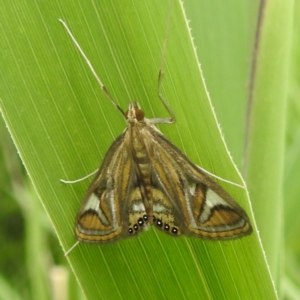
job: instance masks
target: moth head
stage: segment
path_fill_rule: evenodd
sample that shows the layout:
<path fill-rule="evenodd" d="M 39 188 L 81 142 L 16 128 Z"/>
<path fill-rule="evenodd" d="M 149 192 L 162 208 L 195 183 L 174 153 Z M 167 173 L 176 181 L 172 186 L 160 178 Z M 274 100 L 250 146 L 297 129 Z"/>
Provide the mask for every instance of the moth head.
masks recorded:
<path fill-rule="evenodd" d="M 133 101 L 131 102 L 130 102 L 128 110 L 125 112 L 125 116 L 128 122 L 137 122 L 135 121 L 142 122 L 144 119 L 144 115 L 145 117 L 143 110 L 141 110 L 141 109 L 137 102 Z"/>

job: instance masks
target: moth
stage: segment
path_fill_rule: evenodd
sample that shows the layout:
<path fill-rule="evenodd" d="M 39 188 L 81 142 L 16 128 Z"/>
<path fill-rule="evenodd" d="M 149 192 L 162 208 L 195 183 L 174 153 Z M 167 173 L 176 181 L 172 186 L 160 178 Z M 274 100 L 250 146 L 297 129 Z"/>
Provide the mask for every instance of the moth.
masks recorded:
<path fill-rule="evenodd" d="M 80 242 L 95 243 L 107 243 L 131 236 L 136 236 L 152 225 L 166 233 L 172 236 L 179 236 L 183 234 L 213 240 L 223 240 L 243 237 L 251 233 L 252 229 L 249 219 L 244 211 L 223 188 L 207 175 L 206 171 L 194 164 L 159 131 L 155 124 L 175 122 L 175 116 L 160 91 L 164 71 L 159 71 L 158 88 L 158 95 L 171 117 L 167 119 L 147 119 L 139 106 L 136 102 L 130 102 L 128 110 L 124 112 L 113 99 L 97 75 L 88 59 L 82 50 L 64 21 L 60 20 L 63 25 L 93 73 L 101 88 L 114 105 L 122 114 L 127 122 L 127 127 L 121 135 L 117 137 L 108 150 L 102 163 L 86 193 L 75 221 L 75 234 L 78 241 L 74 246 Z"/>

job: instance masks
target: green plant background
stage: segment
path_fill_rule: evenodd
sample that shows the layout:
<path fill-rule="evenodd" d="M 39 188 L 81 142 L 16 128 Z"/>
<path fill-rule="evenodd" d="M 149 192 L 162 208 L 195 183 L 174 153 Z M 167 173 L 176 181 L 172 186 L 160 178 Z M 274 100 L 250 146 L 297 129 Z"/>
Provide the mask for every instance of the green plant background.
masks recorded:
<path fill-rule="evenodd" d="M 70 299 L 79 299 L 85 296 L 89 299 L 158 299 L 274 299 L 278 296 L 293 300 L 299 292 L 299 223 L 296 213 L 298 205 L 297 163 L 299 159 L 297 144 L 299 107 L 296 64 L 298 60 L 297 25 L 292 18 L 299 8 L 292 6 L 292 0 L 281 4 L 274 3 L 264 7 L 264 21 L 261 28 L 263 42 L 260 48 L 253 106 L 266 105 L 265 109 L 253 109 L 249 128 L 250 148 L 244 164 L 253 207 L 272 275 L 278 292 L 276 296 L 266 261 L 256 232 L 240 240 L 225 242 L 213 242 L 190 238 L 173 239 L 152 229 L 135 239 L 127 239 L 113 245 L 95 246 L 81 244 L 65 259 L 54 233 L 58 235 L 60 243 L 65 251 L 74 244 L 73 223 L 83 195 L 91 179 L 72 185 L 62 185 L 59 178 L 77 179 L 97 169 L 112 140 L 124 130 L 125 122 L 104 95 L 58 20 L 62 18 L 67 22 L 104 83 L 121 107 L 125 108 L 131 99 L 138 100 L 148 117 L 167 116 L 156 95 L 157 80 L 169 9 L 169 1 L 68 1 L 12 2 L 1 0 L 1 17 L 0 22 L 1 76 L 0 93 L 2 114 L 6 122 L 2 129 L 3 154 L 1 158 L 3 173 L 1 177 L 3 210 L 1 214 L 3 254 L 1 260 L 0 299 L 49 299 L 60 282 L 62 286 L 69 276 L 66 286 L 56 292 L 61 295 L 67 292 Z M 196 163 L 217 175 L 241 184 L 241 179 L 230 159 L 224 146 L 199 70 L 188 27 L 192 27 L 192 33 L 208 91 L 232 157 L 238 168 L 242 171 L 246 108 L 252 54 L 259 3 L 236 1 L 227 2 L 193 1 L 184 4 L 186 16 L 180 3 L 175 0 L 164 69 L 163 93 L 176 114 L 177 124 L 170 126 L 159 126 L 164 134 Z M 246 191 L 220 182 L 247 211 L 252 216 Z M 258 160 L 276 144 L 277 151 L 272 151 L 270 171 Z M 273 111 L 277 123 L 263 131 L 260 136 L 256 128 L 263 128 L 264 122 Z M 16 152 L 11 145 L 6 125 L 27 170 L 19 164 Z M 273 137 L 271 147 L 262 143 L 255 154 L 255 143 L 264 140 L 267 135 Z M 262 102 L 271 88 L 275 96 L 273 102 Z M 68 270 L 70 264 L 81 288 Z M 268 194 L 272 186 L 277 195 Z M 283 223 L 283 205 L 285 209 L 285 227 Z M 268 24 L 280 24 L 279 28 Z M 272 53 L 272 60 L 266 53 Z"/>

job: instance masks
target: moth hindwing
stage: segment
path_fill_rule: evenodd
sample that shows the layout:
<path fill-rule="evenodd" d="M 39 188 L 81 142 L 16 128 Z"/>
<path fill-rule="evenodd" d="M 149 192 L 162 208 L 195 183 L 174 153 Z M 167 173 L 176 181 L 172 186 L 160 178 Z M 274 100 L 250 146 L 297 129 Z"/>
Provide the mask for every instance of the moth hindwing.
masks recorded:
<path fill-rule="evenodd" d="M 249 219 L 244 211 L 221 186 L 208 176 L 205 171 L 193 163 L 178 149 L 169 141 L 163 135 L 154 125 L 158 123 L 171 123 L 175 122 L 175 117 L 168 104 L 161 94 L 160 89 L 163 76 L 162 69 L 159 73 L 158 88 L 158 96 L 170 115 L 170 119 L 147 119 L 136 102 L 130 102 L 129 109 L 125 112 L 117 105 L 100 79 L 67 26 L 64 22 L 60 20 L 90 68 L 104 93 L 127 120 L 127 128 L 112 144 L 85 195 L 75 222 L 75 233 L 78 241 L 93 243 L 106 243 L 130 236 L 136 236 L 153 224 L 158 229 L 173 236 L 178 236 L 184 234 L 214 240 L 238 238 L 251 233 L 252 229 Z"/>

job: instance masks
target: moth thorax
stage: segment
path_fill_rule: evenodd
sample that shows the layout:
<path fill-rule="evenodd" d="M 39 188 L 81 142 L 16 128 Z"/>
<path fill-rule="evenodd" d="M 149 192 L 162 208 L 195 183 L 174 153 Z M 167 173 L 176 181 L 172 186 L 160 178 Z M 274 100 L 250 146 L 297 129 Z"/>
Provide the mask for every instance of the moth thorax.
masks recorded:
<path fill-rule="evenodd" d="M 136 119 L 138 122 L 139 120 L 139 122 L 144 120 L 144 115 L 145 117 L 143 110 L 142 110 L 138 108 L 133 108 L 135 109 L 130 109 L 125 112 L 125 116 L 128 121 Z"/>

